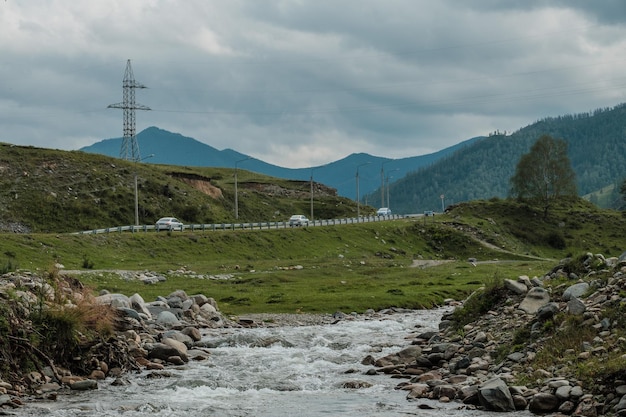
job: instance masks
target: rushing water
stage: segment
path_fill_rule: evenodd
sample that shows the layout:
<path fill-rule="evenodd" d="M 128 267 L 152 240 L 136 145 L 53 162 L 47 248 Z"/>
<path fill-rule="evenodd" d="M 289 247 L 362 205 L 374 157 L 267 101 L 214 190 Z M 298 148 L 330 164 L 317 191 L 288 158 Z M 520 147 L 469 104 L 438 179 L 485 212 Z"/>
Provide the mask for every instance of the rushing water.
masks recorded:
<path fill-rule="evenodd" d="M 361 365 L 362 359 L 368 355 L 378 358 L 407 346 L 406 337 L 412 332 L 436 328 L 442 312 L 437 310 L 395 314 L 375 319 L 346 320 L 333 325 L 317 326 L 214 330 L 205 337 L 212 345 L 210 360 L 191 363 L 179 368 L 168 368 L 171 378 L 153 379 L 145 378 L 148 372 L 128 376 L 132 384 L 125 386 L 110 386 L 109 381 L 101 382 L 99 390 L 61 395 L 56 402 L 34 402 L 15 412 L 22 415 L 64 417 L 69 416 L 84 416 L 171 417 L 175 416 L 196 417 L 216 416 L 233 417 L 283 417 L 332 416 L 356 417 L 373 416 L 381 417 L 412 416 L 463 416 L 478 415 L 476 411 L 458 410 L 459 404 L 428 403 L 436 410 L 418 410 L 418 403 L 405 400 L 406 392 L 393 389 L 401 381 L 386 375 L 364 375 L 371 366 Z M 350 381 L 365 381 L 372 385 L 367 388 L 353 389 L 343 388 L 343 384 Z"/>

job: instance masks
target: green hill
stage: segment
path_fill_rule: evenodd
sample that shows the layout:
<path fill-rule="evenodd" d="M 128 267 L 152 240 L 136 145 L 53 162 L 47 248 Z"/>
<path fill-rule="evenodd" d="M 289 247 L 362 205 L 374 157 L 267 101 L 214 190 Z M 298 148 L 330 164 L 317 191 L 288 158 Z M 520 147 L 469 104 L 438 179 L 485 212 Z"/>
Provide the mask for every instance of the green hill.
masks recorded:
<path fill-rule="evenodd" d="M 159 217 L 174 216 L 189 224 L 231 223 L 235 220 L 234 170 L 229 168 L 204 168 L 134 163 L 119 159 L 76 151 L 65 151 L 0 144 L 0 230 L 19 232 L 70 232 L 135 224 L 134 179 L 137 174 L 137 189 L 140 224 L 153 224 Z M 309 181 L 279 179 L 238 169 L 238 205 L 239 221 L 246 222 L 270 221 L 285 221 L 293 213 L 310 214 L 311 186 Z M 350 200 L 337 196 L 336 191 L 319 183 L 314 183 L 314 214 L 316 219 L 351 217 L 356 216 L 356 205 Z M 373 212 L 372 208 L 364 206 L 361 213 Z"/>

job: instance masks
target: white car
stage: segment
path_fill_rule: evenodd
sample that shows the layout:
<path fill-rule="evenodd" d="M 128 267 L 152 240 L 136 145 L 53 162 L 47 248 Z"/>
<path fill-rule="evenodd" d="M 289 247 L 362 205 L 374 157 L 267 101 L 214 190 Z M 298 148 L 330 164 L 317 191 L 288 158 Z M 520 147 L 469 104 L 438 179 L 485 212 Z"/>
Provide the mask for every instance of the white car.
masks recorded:
<path fill-rule="evenodd" d="M 165 217 L 160 219 L 156 222 L 155 227 L 157 232 L 161 230 L 167 230 L 171 231 L 174 230 L 178 230 L 182 231 L 184 227 L 183 223 L 177 219 L 173 217 Z"/>
<path fill-rule="evenodd" d="M 289 226 L 291 227 L 298 226 L 296 227 L 303 226 L 308 226 L 309 220 L 306 216 L 302 215 L 294 215 L 290 217 L 289 222 Z"/>
<path fill-rule="evenodd" d="M 386 216 L 391 215 L 391 209 L 384 207 L 383 208 L 379 208 L 377 211 L 377 216 Z"/>

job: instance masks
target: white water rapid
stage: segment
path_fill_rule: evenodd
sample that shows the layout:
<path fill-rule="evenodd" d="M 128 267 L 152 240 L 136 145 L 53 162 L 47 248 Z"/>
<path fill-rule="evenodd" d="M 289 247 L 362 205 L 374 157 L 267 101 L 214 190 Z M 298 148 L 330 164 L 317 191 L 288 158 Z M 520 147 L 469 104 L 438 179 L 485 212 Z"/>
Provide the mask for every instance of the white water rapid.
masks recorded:
<path fill-rule="evenodd" d="M 443 311 L 427 310 L 407 313 L 398 313 L 373 319 L 343 320 L 335 325 L 213 330 L 204 339 L 213 346 L 209 360 L 166 369 L 172 377 L 156 379 L 145 378 L 149 371 L 127 376 L 131 383 L 126 386 L 112 386 L 108 380 L 100 383 L 98 391 L 61 394 L 55 402 L 33 402 L 14 412 L 18 415 L 64 417 L 74 416 L 183 417 L 217 416 L 224 417 L 297 417 L 320 416 L 364 417 L 431 416 L 480 416 L 478 411 L 459 410 L 459 403 L 442 404 L 431 402 L 432 410 L 420 410 L 417 403 L 406 400 L 406 392 L 393 389 L 401 381 L 386 375 L 365 375 L 371 366 L 362 365 L 360 361 L 368 355 L 378 358 L 407 346 L 406 337 L 411 333 L 436 328 Z M 344 383 L 353 381 L 369 382 L 370 387 L 357 389 L 343 388 Z"/>

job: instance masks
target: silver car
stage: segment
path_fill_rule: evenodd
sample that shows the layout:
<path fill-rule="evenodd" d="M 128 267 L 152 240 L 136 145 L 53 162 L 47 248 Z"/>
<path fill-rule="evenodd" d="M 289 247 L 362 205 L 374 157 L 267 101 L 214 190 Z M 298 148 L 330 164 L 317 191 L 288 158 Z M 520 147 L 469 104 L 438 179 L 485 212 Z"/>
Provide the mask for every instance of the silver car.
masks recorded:
<path fill-rule="evenodd" d="M 309 220 L 306 216 L 302 215 L 294 215 L 290 217 L 289 222 L 289 226 L 291 227 L 298 226 L 296 227 L 303 226 L 308 226 L 309 222 Z"/>
<path fill-rule="evenodd" d="M 161 230 L 167 230 L 171 231 L 174 230 L 178 230 L 182 231 L 184 227 L 183 223 L 177 219 L 173 217 L 165 217 L 160 219 L 156 222 L 155 227 L 157 232 Z"/>

